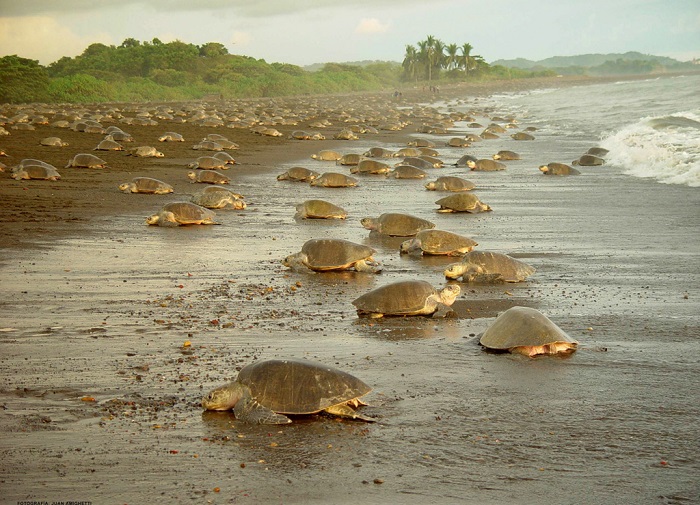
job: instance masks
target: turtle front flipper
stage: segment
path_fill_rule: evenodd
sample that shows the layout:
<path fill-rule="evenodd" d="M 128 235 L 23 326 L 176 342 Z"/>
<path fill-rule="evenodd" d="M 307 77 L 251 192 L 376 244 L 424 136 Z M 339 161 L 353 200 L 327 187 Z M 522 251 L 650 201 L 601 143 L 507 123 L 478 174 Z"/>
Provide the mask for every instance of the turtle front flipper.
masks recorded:
<path fill-rule="evenodd" d="M 382 271 L 382 267 L 380 263 L 370 258 L 368 259 L 355 262 L 354 267 L 357 272 L 375 273 L 379 273 Z"/>
<path fill-rule="evenodd" d="M 235 418 L 243 422 L 262 424 L 288 424 L 292 422 L 289 418 L 281 414 L 276 413 L 269 409 L 263 406 L 253 399 L 243 397 L 237 402 L 234 408 Z"/>
<path fill-rule="evenodd" d="M 342 403 L 328 407 L 323 411 L 331 415 L 350 418 L 356 420 L 361 420 L 367 422 L 374 422 L 377 420 L 359 414 L 356 410 L 346 403 Z"/>

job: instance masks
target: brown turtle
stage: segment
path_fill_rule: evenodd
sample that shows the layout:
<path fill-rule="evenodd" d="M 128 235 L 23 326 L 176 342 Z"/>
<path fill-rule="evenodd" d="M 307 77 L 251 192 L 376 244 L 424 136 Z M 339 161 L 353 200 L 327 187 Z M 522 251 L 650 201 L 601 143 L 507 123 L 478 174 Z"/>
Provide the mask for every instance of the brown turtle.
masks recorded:
<path fill-rule="evenodd" d="M 502 253 L 487 251 L 471 251 L 464 256 L 461 262 L 449 265 L 444 272 L 445 277 L 449 279 L 461 279 L 466 282 L 521 282 L 525 280 L 537 270 L 528 264 Z"/>
<path fill-rule="evenodd" d="M 533 140 L 535 139 L 535 137 L 527 133 L 523 132 L 518 132 L 511 135 L 511 138 L 518 141 Z"/>
<path fill-rule="evenodd" d="M 364 159 L 350 169 L 350 172 L 354 174 L 387 174 L 391 169 L 390 165 L 381 162 L 373 159 Z"/>
<path fill-rule="evenodd" d="M 506 169 L 506 165 L 500 162 L 496 161 L 492 159 L 479 159 L 475 161 L 468 160 L 466 164 L 472 171 L 500 171 Z"/>
<path fill-rule="evenodd" d="M 465 179 L 455 176 L 443 176 L 436 179 L 437 180 L 427 183 L 425 186 L 427 190 L 444 191 L 458 192 L 465 191 L 470 191 L 476 187 L 474 183 Z"/>
<path fill-rule="evenodd" d="M 221 169 L 225 170 L 229 168 L 228 163 L 224 160 L 211 156 L 203 156 L 198 158 L 194 161 L 186 165 L 186 168 L 191 169 L 214 170 Z"/>
<path fill-rule="evenodd" d="M 169 226 L 192 225 L 204 225 L 217 224 L 214 220 L 215 214 L 210 210 L 190 202 L 173 202 L 165 205 L 157 214 L 151 215 L 146 221 L 147 225 Z"/>
<path fill-rule="evenodd" d="M 332 188 L 351 187 L 357 186 L 358 180 L 340 173 L 332 172 L 327 172 L 309 182 L 311 186 L 315 186 Z"/>
<path fill-rule="evenodd" d="M 503 160 L 505 161 L 520 160 L 521 156 L 519 154 L 512 151 L 504 150 L 500 150 L 495 154 L 491 157 L 495 160 Z"/>
<path fill-rule="evenodd" d="M 574 340 L 546 316 L 534 308 L 515 306 L 500 314 L 481 336 L 479 343 L 488 350 L 499 352 L 508 352 L 533 357 L 539 355 L 569 355 L 577 349 L 578 342 Z"/>
<path fill-rule="evenodd" d="M 230 178 L 219 172 L 212 170 L 206 170 L 204 171 L 198 171 L 196 172 L 192 171 L 188 172 L 187 176 L 191 181 L 193 183 L 220 184 L 229 184 Z"/>
<path fill-rule="evenodd" d="M 107 162 L 98 157 L 91 154 L 86 154 L 82 153 L 74 156 L 68 163 L 65 168 L 75 167 L 78 168 L 104 168 L 107 166 Z"/>
<path fill-rule="evenodd" d="M 390 176 L 399 179 L 420 179 L 424 178 L 428 175 L 426 171 L 420 169 L 412 165 L 404 164 L 400 164 L 402 165 L 395 166 L 393 170 L 387 174 Z"/>
<path fill-rule="evenodd" d="M 579 171 L 568 165 L 560 163 L 553 162 L 546 165 L 539 166 L 539 170 L 545 175 L 578 175 L 581 173 Z"/>
<path fill-rule="evenodd" d="M 461 291 L 459 286 L 455 284 L 450 284 L 438 292 L 429 282 L 418 280 L 408 280 L 395 282 L 375 289 L 359 297 L 352 302 L 360 316 L 368 316 L 372 318 L 379 318 L 385 316 L 405 316 L 424 315 L 429 316 L 435 314 L 444 315 L 449 309 Z"/>
<path fill-rule="evenodd" d="M 47 164 L 41 165 L 28 164 L 18 168 L 16 166 L 11 176 L 14 180 L 27 179 L 46 180 L 55 181 L 59 180 L 61 177 L 58 171 L 53 167 Z"/>
<path fill-rule="evenodd" d="M 402 236 L 407 237 L 414 236 L 422 230 L 435 228 L 435 224 L 427 220 L 407 214 L 399 213 L 382 213 L 378 218 L 366 217 L 360 220 L 361 224 L 364 228 L 389 236 Z"/>
<path fill-rule="evenodd" d="M 400 254 L 408 254 L 416 252 L 427 255 L 461 256 L 471 251 L 479 244 L 470 238 L 447 231 L 441 230 L 432 229 L 419 231 L 414 238 L 404 241 L 400 246 Z"/>
<path fill-rule="evenodd" d="M 157 179 L 146 177 L 135 177 L 129 182 L 123 183 L 118 186 L 119 190 L 128 193 L 166 194 L 174 191 L 173 187 L 169 184 Z"/>
<path fill-rule="evenodd" d="M 235 381 L 211 391 L 202 401 L 202 407 L 208 410 L 233 410 L 237 420 L 248 423 L 269 424 L 287 424 L 292 422 L 288 415 L 305 415 L 323 412 L 331 415 L 370 422 L 374 420 L 358 413 L 357 409 L 365 404 L 360 398 L 371 392 L 372 388 L 356 377 L 330 366 L 306 360 L 292 359 L 277 359 L 256 362 L 246 366 L 240 371 Z"/>
<path fill-rule="evenodd" d="M 336 161 L 343 157 L 342 155 L 336 151 L 330 150 L 323 150 L 311 155 L 311 158 L 316 160 L 323 161 Z"/>
<path fill-rule="evenodd" d="M 317 172 L 303 167 L 296 166 L 289 169 L 285 172 L 277 176 L 277 180 L 281 181 L 283 180 L 287 180 L 299 182 L 309 182 L 321 175 Z"/>
<path fill-rule="evenodd" d="M 317 199 L 310 199 L 296 205 L 296 216 L 303 219 L 346 219 L 347 213 L 344 209 L 329 202 Z"/>
<path fill-rule="evenodd" d="M 477 213 L 490 211 L 492 210 L 490 206 L 480 201 L 478 197 L 475 194 L 466 192 L 459 192 L 440 199 L 434 202 L 441 207 L 436 212 L 445 213 L 461 212 L 472 213 Z"/>
<path fill-rule="evenodd" d="M 598 166 L 602 165 L 606 162 L 603 158 L 589 154 L 584 154 L 578 159 L 572 162 L 573 165 L 584 166 Z"/>
<path fill-rule="evenodd" d="M 282 262 L 285 267 L 296 268 L 303 266 L 315 271 L 338 271 L 354 269 L 359 272 L 379 273 L 382 267 L 372 257 L 376 252 L 373 248 L 341 239 L 312 239 L 304 243 L 300 252 L 287 256 Z"/>
<path fill-rule="evenodd" d="M 193 195 L 191 199 L 192 203 L 210 209 L 226 209 L 243 210 L 247 208 L 246 204 L 243 200 L 243 195 L 234 192 L 226 188 L 219 186 L 208 186 L 201 191 Z"/>

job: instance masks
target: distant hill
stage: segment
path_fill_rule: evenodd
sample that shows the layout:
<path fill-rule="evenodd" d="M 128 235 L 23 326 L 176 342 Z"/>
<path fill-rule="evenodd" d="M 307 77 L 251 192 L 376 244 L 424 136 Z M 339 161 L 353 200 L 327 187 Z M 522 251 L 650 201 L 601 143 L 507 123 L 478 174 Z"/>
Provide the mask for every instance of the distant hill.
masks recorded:
<path fill-rule="evenodd" d="M 656 56 L 632 51 L 624 53 L 594 54 L 587 54 L 571 56 L 556 56 L 537 61 L 520 58 L 508 60 L 501 59 L 490 63 L 493 65 L 500 65 L 506 67 L 524 69 L 529 70 L 537 68 L 596 67 L 604 64 L 607 62 L 614 62 L 619 60 L 628 61 L 644 61 L 657 63 L 666 67 L 678 65 L 680 62 L 672 58 L 661 56 Z"/>

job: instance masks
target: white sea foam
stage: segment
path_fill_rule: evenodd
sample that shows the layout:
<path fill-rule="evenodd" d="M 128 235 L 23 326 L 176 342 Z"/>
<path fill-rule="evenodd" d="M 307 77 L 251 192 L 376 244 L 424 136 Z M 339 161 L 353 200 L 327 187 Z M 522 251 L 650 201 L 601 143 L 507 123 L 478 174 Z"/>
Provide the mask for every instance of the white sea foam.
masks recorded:
<path fill-rule="evenodd" d="M 601 146 L 611 151 L 606 157 L 606 164 L 623 167 L 628 175 L 645 178 L 653 178 L 661 183 L 687 185 L 693 187 L 700 187 L 700 116 L 692 112 L 680 112 L 670 115 L 643 119 L 627 126 L 608 136 L 602 141 Z"/>

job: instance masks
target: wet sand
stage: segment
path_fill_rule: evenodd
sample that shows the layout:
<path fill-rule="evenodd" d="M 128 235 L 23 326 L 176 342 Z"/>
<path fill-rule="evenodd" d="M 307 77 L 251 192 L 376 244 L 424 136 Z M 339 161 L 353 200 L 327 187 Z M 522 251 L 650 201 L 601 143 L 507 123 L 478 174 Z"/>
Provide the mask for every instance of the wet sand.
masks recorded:
<path fill-rule="evenodd" d="M 93 152 L 109 162 L 110 169 L 61 169 L 77 152 L 91 152 L 102 136 L 42 126 L 0 138 L 0 144 L 11 156 L 4 164 L 31 156 L 56 165 L 62 181 L 16 181 L 1 173 L 0 340 L 2 347 L 0 495 L 2 502 L 87 500 L 93 503 L 479 503 L 691 503 L 699 501 L 699 373 L 700 196 L 695 188 L 663 185 L 623 175 L 616 167 L 582 167 L 580 177 L 544 177 L 536 168 L 543 163 L 573 160 L 594 143 L 535 132 L 535 142 L 515 142 L 506 135 L 465 149 L 437 148 L 448 164 L 467 152 L 484 158 L 504 148 L 520 152 L 523 160 L 508 162 L 506 172 L 478 173 L 455 167 L 437 169 L 428 176 L 460 175 L 477 183 L 476 193 L 494 212 L 475 215 L 437 213 L 434 201 L 445 194 L 424 190 L 424 181 L 361 176 L 358 188 L 325 189 L 275 179 L 291 165 L 348 173 L 348 168 L 309 159 L 320 148 L 360 154 L 375 144 L 398 150 L 412 137 L 430 138 L 440 145 L 449 137 L 479 132 L 458 124 L 446 136 L 414 133 L 423 117 L 401 131 L 362 135 L 359 141 L 290 141 L 286 135 L 308 125 L 274 125 L 285 137 L 260 137 L 247 129 L 209 128 L 163 121 L 157 126 L 119 125 L 137 140 L 133 145 L 153 145 L 166 154 L 162 159 L 129 158 L 122 152 Z M 373 288 L 396 280 L 418 278 L 444 286 L 443 268 L 454 259 L 405 257 L 397 253 L 401 239 L 377 237 L 361 227 L 358 219 L 388 211 L 407 212 L 436 222 L 437 227 L 473 237 L 481 249 L 508 252 L 538 268 L 526 284 L 462 284 L 454 318 L 358 319 L 350 301 Z M 230 413 L 203 413 L 198 403 L 205 392 L 235 377 L 237 370 L 254 359 L 303 357 L 338 366 L 375 387 L 363 412 L 378 420 L 371 424 L 310 415 L 281 428 L 238 423 Z M 204 153 L 190 149 L 206 133 L 220 133 L 239 144 L 230 188 L 246 196 L 246 211 L 217 211 L 218 226 L 167 228 L 145 226 L 144 217 L 200 188 L 187 181 L 185 164 Z M 477 344 L 477 337 L 500 311 L 517 304 L 539 308 L 582 345 L 569 359 L 487 354 Z M 316 237 L 337 237 L 371 245 L 385 268 L 382 274 L 295 272 L 282 267 L 280 260 Z M 295 220 L 294 203 L 321 197 L 342 206 L 350 213 L 346 221 Z M 116 186 L 140 174 L 172 183 L 175 195 L 121 194 Z M 468 94 L 456 107 L 473 109 L 482 124 L 494 115 Z M 184 134 L 185 143 L 157 143 L 156 138 L 167 130 Z M 56 135 L 71 144 L 63 148 L 40 147 L 39 139 Z M 388 97 L 369 96 L 375 107 L 394 107 Z M 323 133 L 329 137 L 343 126 L 336 115 Z M 418 92 L 405 94 L 404 107 L 426 98 Z"/>

